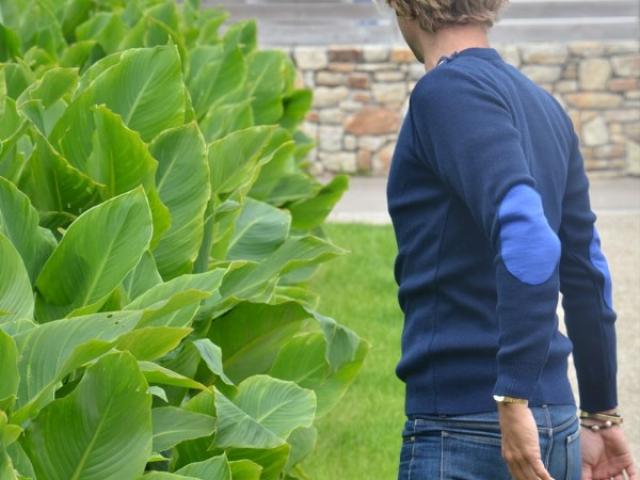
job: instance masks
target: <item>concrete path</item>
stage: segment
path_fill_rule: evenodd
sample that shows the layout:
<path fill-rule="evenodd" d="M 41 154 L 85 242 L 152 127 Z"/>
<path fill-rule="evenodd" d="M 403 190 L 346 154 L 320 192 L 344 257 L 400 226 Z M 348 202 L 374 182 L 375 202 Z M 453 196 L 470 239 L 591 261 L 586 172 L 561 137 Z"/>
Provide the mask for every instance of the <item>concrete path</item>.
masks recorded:
<path fill-rule="evenodd" d="M 613 281 L 614 307 L 618 315 L 616 322 L 618 367 L 618 386 L 619 408 L 625 419 L 625 431 L 633 446 L 634 457 L 640 468 L 640 178 L 593 178 L 590 189 L 592 209 L 598 217 L 597 224 L 602 240 L 602 248 L 608 259 Z M 357 222 L 383 224 L 389 223 L 386 201 L 386 177 L 350 177 L 350 188 L 329 217 L 329 221 L 340 222 Z M 574 368 L 570 366 L 569 375 L 577 396 L 577 384 Z M 561 332 L 567 333 L 561 320 Z M 561 308 L 558 315 L 562 318 Z"/>
<path fill-rule="evenodd" d="M 330 220 L 335 221 L 351 221 L 371 223 L 389 223 L 386 200 L 386 177 L 355 177 L 350 177 L 350 188 L 333 210 Z M 596 178 L 591 180 L 591 201 L 593 210 L 599 216 L 640 216 L 640 178 Z M 330 177 L 320 177 L 321 181 L 326 182 Z"/>
<path fill-rule="evenodd" d="M 267 46 L 312 45 L 355 43 L 404 43 L 396 26 L 393 11 L 387 7 L 385 0 L 226 0 L 220 1 L 204 0 L 203 6 L 222 6 L 230 12 L 232 21 L 256 17 L 259 27 L 259 39 L 261 44 Z M 491 40 L 498 43 L 585 40 L 637 39 L 640 31 L 638 23 L 638 0 L 511 0 L 501 13 L 501 17 L 490 33 Z"/>

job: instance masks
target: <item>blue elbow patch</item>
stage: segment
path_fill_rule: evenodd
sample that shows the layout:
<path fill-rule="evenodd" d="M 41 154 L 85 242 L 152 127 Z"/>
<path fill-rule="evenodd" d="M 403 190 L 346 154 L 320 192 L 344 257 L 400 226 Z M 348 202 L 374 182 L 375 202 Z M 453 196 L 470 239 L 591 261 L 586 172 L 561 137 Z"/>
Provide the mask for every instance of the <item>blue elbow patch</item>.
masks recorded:
<path fill-rule="evenodd" d="M 606 304 L 611 310 L 612 306 L 612 283 L 607 261 L 601 250 L 601 243 L 598 231 L 594 224 L 592 238 L 590 245 L 590 261 L 594 266 L 604 277 L 603 297 Z"/>
<path fill-rule="evenodd" d="M 500 225 L 500 251 L 504 264 L 509 272 L 522 282 L 533 285 L 541 284 L 549 279 L 558 265 L 561 253 L 561 247 L 560 240 L 550 226 L 544 214 L 542 203 L 540 196 L 533 188 L 525 184 L 518 184 L 511 188 L 501 202 L 498 212 L 498 218 Z"/>

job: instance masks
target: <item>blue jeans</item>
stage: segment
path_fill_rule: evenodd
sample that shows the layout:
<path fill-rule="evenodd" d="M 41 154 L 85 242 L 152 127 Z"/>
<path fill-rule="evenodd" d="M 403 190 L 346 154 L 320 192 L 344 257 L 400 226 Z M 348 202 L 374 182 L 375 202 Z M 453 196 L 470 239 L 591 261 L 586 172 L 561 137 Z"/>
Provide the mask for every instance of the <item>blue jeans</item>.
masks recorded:
<path fill-rule="evenodd" d="M 398 480 L 508 480 L 512 478 L 501 454 L 501 437 L 498 412 L 489 412 L 460 415 L 412 415 L 408 417 L 403 428 Z M 576 405 L 542 405 L 530 407 L 538 429 L 542 459 L 551 476 L 556 480 L 581 480 L 581 468 L 580 425 Z"/>

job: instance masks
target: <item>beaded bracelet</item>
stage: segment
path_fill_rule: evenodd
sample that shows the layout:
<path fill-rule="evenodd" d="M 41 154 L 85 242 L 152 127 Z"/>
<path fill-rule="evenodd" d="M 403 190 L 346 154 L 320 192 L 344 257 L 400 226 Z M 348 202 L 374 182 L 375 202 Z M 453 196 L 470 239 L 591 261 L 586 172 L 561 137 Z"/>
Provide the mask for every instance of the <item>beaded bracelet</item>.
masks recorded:
<path fill-rule="evenodd" d="M 597 413 L 592 413 L 581 411 L 580 415 L 580 419 L 591 419 L 604 421 L 604 424 L 593 424 L 591 425 L 581 422 L 580 423 L 581 426 L 591 429 L 593 431 L 598 431 L 603 429 L 607 429 L 617 425 L 621 425 L 623 422 L 623 418 L 620 414 L 616 413 L 609 414 Z"/>
<path fill-rule="evenodd" d="M 605 424 L 597 425 L 599 424 L 594 424 L 590 425 L 585 423 L 580 423 L 581 426 L 588 428 L 593 431 L 597 431 L 607 429 L 617 425 L 619 424 L 614 423 L 610 422 L 612 421 L 606 421 Z"/>

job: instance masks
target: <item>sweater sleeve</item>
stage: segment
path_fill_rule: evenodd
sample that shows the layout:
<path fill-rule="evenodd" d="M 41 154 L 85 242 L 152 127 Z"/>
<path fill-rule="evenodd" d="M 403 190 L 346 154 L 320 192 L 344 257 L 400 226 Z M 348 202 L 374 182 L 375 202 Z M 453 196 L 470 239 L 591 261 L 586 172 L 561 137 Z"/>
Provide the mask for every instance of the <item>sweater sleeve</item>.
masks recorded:
<path fill-rule="evenodd" d="M 493 249 L 496 272 L 497 314 L 499 333 L 497 357 L 497 379 L 492 393 L 530 399 L 547 360 L 552 336 L 557 328 L 556 309 L 558 305 L 560 241 L 544 214 L 543 203 L 523 150 L 519 131 L 515 126 L 511 112 L 503 98 L 469 74 L 449 67 L 428 74 L 412 93 L 409 110 L 414 128 L 414 139 L 419 155 L 442 181 L 465 205 Z"/>
<path fill-rule="evenodd" d="M 616 315 L 612 305 L 612 285 L 607 261 L 600 247 L 600 240 L 595 223 L 596 217 L 590 208 L 589 185 L 579 147 L 579 140 L 572 127 L 572 144 L 566 190 L 563 202 L 563 212 L 560 233 L 562 252 L 560 267 L 560 287 L 563 294 L 563 306 L 568 336 L 572 340 L 574 364 L 576 369 L 581 409 L 590 412 L 607 410 L 617 406 L 617 391 L 616 376 L 617 372 L 615 323 Z"/>

